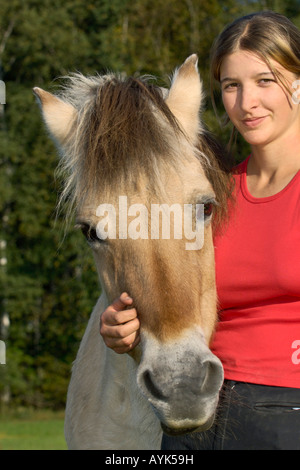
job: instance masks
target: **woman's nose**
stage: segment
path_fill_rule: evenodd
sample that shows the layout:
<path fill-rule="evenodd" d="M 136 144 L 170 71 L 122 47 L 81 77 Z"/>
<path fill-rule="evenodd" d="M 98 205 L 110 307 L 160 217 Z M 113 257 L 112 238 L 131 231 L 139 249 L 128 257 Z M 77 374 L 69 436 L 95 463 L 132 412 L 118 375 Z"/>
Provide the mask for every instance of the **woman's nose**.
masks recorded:
<path fill-rule="evenodd" d="M 245 88 L 247 89 L 242 89 L 240 92 L 239 103 L 240 107 L 243 111 L 244 112 L 249 112 L 256 108 L 258 108 L 257 107 L 259 103 L 259 98 L 257 94 L 252 88 Z"/>

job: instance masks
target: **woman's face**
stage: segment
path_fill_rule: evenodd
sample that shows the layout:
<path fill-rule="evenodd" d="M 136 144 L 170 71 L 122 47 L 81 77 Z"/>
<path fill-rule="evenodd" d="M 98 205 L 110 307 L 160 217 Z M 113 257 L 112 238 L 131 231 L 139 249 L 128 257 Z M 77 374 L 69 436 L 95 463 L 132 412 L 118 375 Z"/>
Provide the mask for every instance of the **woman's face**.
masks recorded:
<path fill-rule="evenodd" d="M 253 146 L 264 146 L 274 141 L 284 143 L 284 139 L 292 138 L 299 135 L 300 125 L 300 116 L 299 105 L 294 103 L 288 93 L 278 81 L 266 63 L 258 56 L 250 52 L 240 50 L 225 57 L 222 63 L 220 78 L 223 103 L 226 111 L 231 121 L 247 142 Z M 295 92 L 292 86 L 296 79 L 295 75 L 285 69 L 280 64 L 271 61 L 272 66 L 282 74 L 291 92 Z"/>

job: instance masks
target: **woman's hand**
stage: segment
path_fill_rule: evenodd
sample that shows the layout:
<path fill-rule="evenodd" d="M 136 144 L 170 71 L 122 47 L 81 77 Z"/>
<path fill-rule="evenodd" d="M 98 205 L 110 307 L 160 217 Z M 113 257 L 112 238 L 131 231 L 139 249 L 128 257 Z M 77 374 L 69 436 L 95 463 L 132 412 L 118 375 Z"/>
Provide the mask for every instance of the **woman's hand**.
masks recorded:
<path fill-rule="evenodd" d="M 137 313 L 135 308 L 127 308 L 132 304 L 133 300 L 129 297 L 127 293 L 122 293 L 120 297 L 114 300 L 112 304 L 107 307 L 101 316 L 100 323 L 100 332 L 107 347 L 113 349 L 116 353 L 121 354 L 131 351 L 140 341 L 139 331 L 140 323 L 137 317 Z"/>

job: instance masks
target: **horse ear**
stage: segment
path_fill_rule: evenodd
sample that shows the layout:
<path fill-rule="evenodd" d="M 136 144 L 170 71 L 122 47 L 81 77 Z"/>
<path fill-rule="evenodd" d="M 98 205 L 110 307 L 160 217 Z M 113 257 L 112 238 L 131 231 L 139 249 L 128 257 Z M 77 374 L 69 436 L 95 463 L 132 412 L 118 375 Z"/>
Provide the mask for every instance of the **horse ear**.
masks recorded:
<path fill-rule="evenodd" d="M 179 69 L 175 71 L 168 96 L 166 102 L 170 109 L 177 119 L 190 139 L 195 143 L 201 126 L 199 113 L 203 99 L 202 83 L 198 71 L 198 58 L 196 54 L 189 56 Z"/>
<path fill-rule="evenodd" d="M 38 99 L 38 101 L 42 110 L 43 118 L 50 133 L 59 144 L 62 145 L 66 139 L 77 114 L 76 109 L 70 104 L 65 102 L 54 95 L 40 88 L 36 87 L 32 90 Z"/>

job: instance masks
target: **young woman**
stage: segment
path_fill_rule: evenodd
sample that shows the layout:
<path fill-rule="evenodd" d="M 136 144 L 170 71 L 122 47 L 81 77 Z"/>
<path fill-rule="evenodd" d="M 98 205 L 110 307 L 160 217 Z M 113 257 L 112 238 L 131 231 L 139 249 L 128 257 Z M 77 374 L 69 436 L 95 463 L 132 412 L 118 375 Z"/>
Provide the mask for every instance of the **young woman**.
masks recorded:
<path fill-rule="evenodd" d="M 235 200 L 227 230 L 215 239 L 216 277 L 220 308 L 219 321 L 212 349 L 222 362 L 225 374 L 225 383 L 221 394 L 218 415 L 213 428 L 203 433 L 195 433 L 177 437 L 163 436 L 162 449 L 300 449 L 300 110 L 298 94 L 300 98 L 300 32 L 288 19 L 274 12 L 260 12 L 236 20 L 223 31 L 217 39 L 212 50 L 211 65 L 212 77 L 220 83 L 223 103 L 227 114 L 234 127 L 251 146 L 251 155 L 232 172 L 235 182 Z M 139 342 L 139 323 L 135 309 L 129 308 L 132 301 L 124 292 L 103 314 L 101 320 L 101 333 L 107 345 L 119 353 L 127 352 Z"/>

